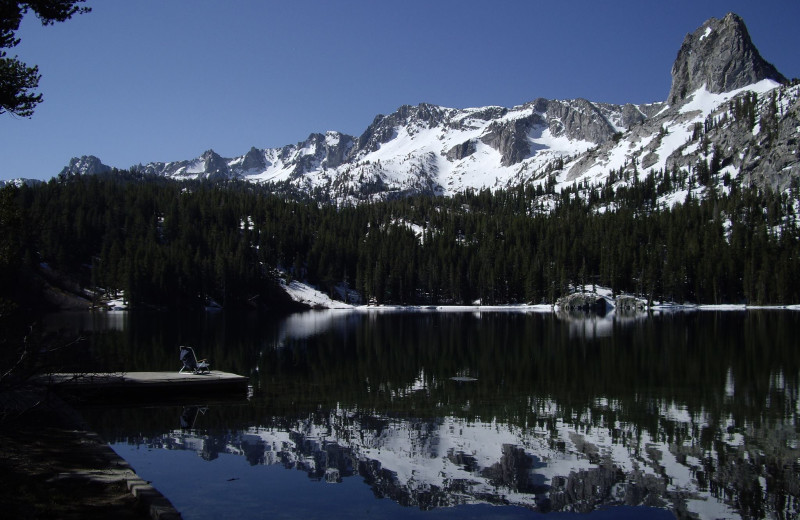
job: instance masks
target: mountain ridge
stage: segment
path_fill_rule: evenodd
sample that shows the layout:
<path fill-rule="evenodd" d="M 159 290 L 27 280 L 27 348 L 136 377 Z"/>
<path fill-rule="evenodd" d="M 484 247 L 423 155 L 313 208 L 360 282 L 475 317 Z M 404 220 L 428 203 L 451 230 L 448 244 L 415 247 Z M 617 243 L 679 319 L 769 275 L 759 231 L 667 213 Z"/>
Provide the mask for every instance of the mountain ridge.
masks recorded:
<path fill-rule="evenodd" d="M 493 106 L 458 109 L 429 104 L 403 105 L 389 115 L 378 114 L 359 137 L 332 131 L 311 134 L 303 141 L 278 148 L 252 148 L 241 156 L 225 159 L 211 149 L 195 159 L 133 166 L 138 172 L 176 179 L 239 180 L 271 185 L 278 191 L 306 193 L 339 204 L 394 197 L 416 193 L 450 195 L 468 189 L 493 189 L 553 181 L 561 187 L 576 183 L 599 184 L 606 182 L 614 170 L 645 173 L 679 167 L 690 173 L 698 163 L 711 161 L 711 150 L 724 155 L 729 177 L 738 177 L 745 167 L 751 181 L 783 190 L 800 174 L 800 156 L 796 144 L 800 130 L 797 86 L 788 86 L 786 78 L 760 56 L 741 18 L 731 12 L 720 20 L 712 18 L 686 36 L 673 65 L 671 89 L 665 102 L 620 105 L 594 102 L 585 99 L 551 100 L 540 98 L 512 108 Z M 747 97 L 755 106 L 757 122 L 745 126 L 730 124 L 734 105 Z M 90 156 L 73 160 L 61 173 L 91 173 L 103 163 Z M 761 134 L 761 119 L 776 119 L 767 140 Z M 686 146 L 697 140 L 696 125 L 716 132 L 703 132 L 703 146 Z M 707 117 L 725 120 L 708 128 Z M 776 156 L 768 161 L 754 161 L 765 155 Z M 761 99 L 750 99 L 751 92 Z"/>

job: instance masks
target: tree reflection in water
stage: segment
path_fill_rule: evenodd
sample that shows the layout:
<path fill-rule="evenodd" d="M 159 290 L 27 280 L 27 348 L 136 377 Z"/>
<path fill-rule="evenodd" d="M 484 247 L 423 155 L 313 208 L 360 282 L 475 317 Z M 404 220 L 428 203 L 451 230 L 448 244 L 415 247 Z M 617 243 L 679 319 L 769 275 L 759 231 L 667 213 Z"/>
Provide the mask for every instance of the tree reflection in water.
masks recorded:
<path fill-rule="evenodd" d="M 92 336 L 95 351 L 109 360 L 123 358 L 140 370 L 170 362 L 173 342 L 194 343 L 220 368 L 250 375 L 254 388 L 254 399 L 236 406 L 211 406 L 191 429 L 180 431 L 176 419 L 184 409 L 102 411 L 88 412 L 107 438 L 159 447 L 191 449 L 210 459 L 223 452 L 241 454 L 253 465 L 277 465 L 306 472 L 310 478 L 336 483 L 358 474 L 379 496 L 424 509 L 467 503 L 517 504 L 540 511 L 587 511 L 611 505 L 646 505 L 670 509 L 678 517 L 797 517 L 798 475 L 797 425 L 800 354 L 794 346 L 799 315 L 788 311 L 721 313 L 680 313 L 633 317 L 597 317 L 515 313 L 371 313 L 314 312 L 279 320 L 217 318 L 192 326 L 153 324 Z"/>

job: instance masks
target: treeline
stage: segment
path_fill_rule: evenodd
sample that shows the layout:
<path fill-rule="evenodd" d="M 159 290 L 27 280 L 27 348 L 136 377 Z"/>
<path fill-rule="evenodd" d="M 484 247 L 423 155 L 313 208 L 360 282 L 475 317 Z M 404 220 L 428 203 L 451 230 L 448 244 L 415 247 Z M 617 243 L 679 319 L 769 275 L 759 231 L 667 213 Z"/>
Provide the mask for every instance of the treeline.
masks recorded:
<path fill-rule="evenodd" d="M 339 298 L 351 298 L 358 293 L 362 303 L 439 304 L 553 302 L 577 284 L 597 284 L 659 300 L 706 303 L 800 303 L 800 242 L 795 212 L 799 190 L 777 193 L 731 184 L 723 191 L 708 187 L 703 199 L 691 195 L 700 177 L 718 175 L 717 164 L 690 174 L 676 171 L 629 178 L 622 187 L 603 186 L 577 186 L 555 193 L 554 183 L 497 192 L 466 192 L 450 198 L 421 196 L 345 207 L 275 196 L 266 188 L 247 183 L 178 182 L 125 172 L 55 179 L 46 184 L 2 190 L 0 213 L 3 296 L 7 300 L 25 289 L 25 283 L 43 264 L 104 295 L 124 295 L 133 306 L 190 307 L 216 302 L 227 308 L 277 302 L 277 276 L 306 281 Z M 686 202 L 668 208 L 658 204 L 659 197 L 678 189 L 689 190 Z"/>

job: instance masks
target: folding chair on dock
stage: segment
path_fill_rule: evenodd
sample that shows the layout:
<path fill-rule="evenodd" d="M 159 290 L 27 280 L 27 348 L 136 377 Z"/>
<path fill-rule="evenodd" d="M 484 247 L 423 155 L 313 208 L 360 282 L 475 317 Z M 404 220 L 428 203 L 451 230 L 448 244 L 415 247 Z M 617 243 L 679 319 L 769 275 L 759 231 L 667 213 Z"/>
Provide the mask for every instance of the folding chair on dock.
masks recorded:
<path fill-rule="evenodd" d="M 180 346 L 180 361 L 182 362 L 182 366 L 178 373 L 184 373 L 184 371 L 190 371 L 194 374 L 206 373 L 210 372 L 210 364 L 206 359 L 198 360 L 192 348 L 184 346 Z"/>

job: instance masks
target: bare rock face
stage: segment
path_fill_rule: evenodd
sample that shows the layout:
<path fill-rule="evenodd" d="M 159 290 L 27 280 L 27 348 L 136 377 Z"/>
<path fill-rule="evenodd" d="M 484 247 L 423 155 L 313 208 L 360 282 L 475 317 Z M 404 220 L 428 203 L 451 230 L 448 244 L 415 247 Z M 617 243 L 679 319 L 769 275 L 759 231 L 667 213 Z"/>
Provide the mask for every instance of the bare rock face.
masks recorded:
<path fill-rule="evenodd" d="M 714 93 L 727 92 L 753 84 L 764 79 L 772 79 L 781 83 L 787 83 L 786 78 L 771 64 L 763 59 L 751 40 L 743 20 L 737 14 L 729 13 L 721 20 L 711 18 L 693 33 L 686 36 L 672 68 L 672 84 L 668 99 L 670 105 L 680 104 L 690 94 L 705 85 L 708 91 Z"/>
<path fill-rule="evenodd" d="M 204 173 L 199 177 L 211 180 L 227 180 L 230 176 L 229 168 L 226 160 L 212 150 L 206 150 L 200 158 L 204 164 Z"/>
<path fill-rule="evenodd" d="M 465 157 L 472 155 L 476 150 L 476 143 L 472 140 L 468 140 L 460 144 L 454 146 L 446 153 L 446 158 L 451 161 L 459 160 Z"/>
<path fill-rule="evenodd" d="M 63 168 L 59 175 L 63 176 L 71 174 L 80 175 L 91 175 L 109 172 L 111 168 L 103 163 L 96 157 L 92 155 L 76 157 L 70 160 L 69 165 Z"/>
<path fill-rule="evenodd" d="M 481 141 L 500 152 L 503 166 L 516 164 L 529 157 L 532 152 L 528 134 L 535 128 L 547 128 L 553 136 L 563 136 L 575 140 L 587 141 L 598 144 L 605 142 L 613 136 L 616 130 L 598 105 L 584 99 L 566 100 L 550 100 L 539 98 L 523 106 L 533 110 L 528 116 L 510 120 L 499 118 L 491 123 L 481 137 Z M 602 106 L 608 111 L 622 113 L 622 107 L 607 104 Z M 641 111 L 637 111 L 638 115 L 645 118 Z"/>
<path fill-rule="evenodd" d="M 325 134 L 317 133 L 310 134 L 306 140 L 294 146 L 283 147 L 282 154 L 283 159 L 295 162 L 294 174 L 298 176 L 316 170 L 328 168 L 335 168 L 348 161 L 348 155 L 352 149 L 354 138 L 337 132 L 329 132 Z M 313 153 L 298 155 L 296 152 L 301 149 L 313 150 Z"/>
<path fill-rule="evenodd" d="M 578 99 L 569 101 L 548 101 L 546 106 L 549 128 L 553 135 L 564 135 L 572 139 L 588 141 L 599 144 L 609 139 L 616 131 L 599 109 L 595 104 L 584 99 Z"/>
<path fill-rule="evenodd" d="M 259 150 L 252 146 L 251 148 L 244 157 L 242 163 L 242 169 L 246 171 L 262 171 L 266 168 L 267 164 L 263 151 Z"/>
<path fill-rule="evenodd" d="M 502 166 L 509 166 L 518 163 L 527 157 L 530 152 L 530 144 L 527 138 L 528 131 L 535 125 L 546 123 L 542 117 L 535 113 L 527 117 L 520 118 L 510 121 L 494 121 L 488 126 L 486 131 L 480 138 L 482 142 L 499 151 L 502 157 L 501 162 Z"/>

